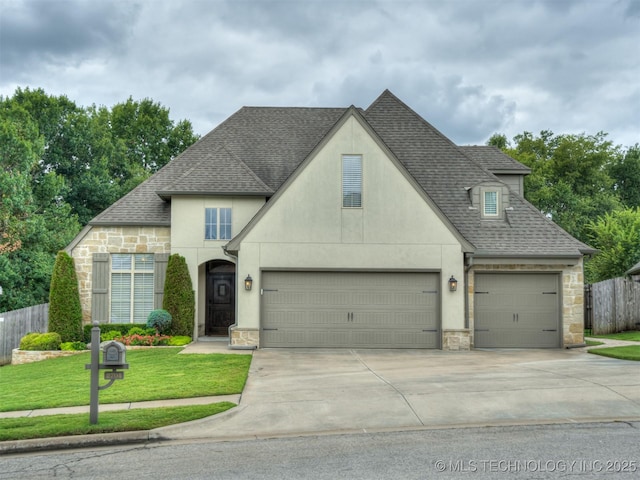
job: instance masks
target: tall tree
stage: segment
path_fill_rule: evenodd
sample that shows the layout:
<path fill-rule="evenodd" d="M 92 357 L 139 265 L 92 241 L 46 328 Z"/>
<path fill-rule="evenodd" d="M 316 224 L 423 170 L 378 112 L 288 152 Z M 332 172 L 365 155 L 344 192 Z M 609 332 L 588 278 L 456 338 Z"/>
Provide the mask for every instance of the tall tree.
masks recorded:
<path fill-rule="evenodd" d="M 189 121 L 175 123 L 169 119 L 169 110 L 148 99 L 138 102 L 131 99 L 110 109 L 103 107 L 80 107 L 65 96 L 48 95 L 41 89 L 17 89 L 12 97 L 0 97 L 0 282 L 5 292 L 0 298 L 0 312 L 47 302 L 50 279 L 56 253 L 68 244 L 84 224 L 133 188 L 196 140 Z"/>
<path fill-rule="evenodd" d="M 640 208 L 624 208 L 605 214 L 594 221 L 588 223 L 587 230 L 591 245 L 599 249 L 600 253 L 586 263 L 585 271 L 588 282 L 596 282 L 621 276 L 640 260 Z"/>
<path fill-rule="evenodd" d="M 610 164 L 608 170 L 609 175 L 614 179 L 615 185 L 615 190 L 621 201 L 627 208 L 640 207 L 640 144 L 637 143 L 633 146 L 628 148 L 624 155 L 619 157 Z"/>
<path fill-rule="evenodd" d="M 571 234 L 583 241 L 587 241 L 586 225 L 592 220 L 606 213 L 621 207 L 621 203 L 614 190 L 614 180 L 608 173 L 608 166 L 621 158 L 621 150 L 606 139 L 606 134 L 601 132 L 595 135 L 555 135 L 549 131 L 542 131 L 537 137 L 527 131 L 514 137 L 514 147 L 505 149 L 506 153 L 531 168 L 532 172 L 525 180 L 525 195 L 528 200 Z"/>

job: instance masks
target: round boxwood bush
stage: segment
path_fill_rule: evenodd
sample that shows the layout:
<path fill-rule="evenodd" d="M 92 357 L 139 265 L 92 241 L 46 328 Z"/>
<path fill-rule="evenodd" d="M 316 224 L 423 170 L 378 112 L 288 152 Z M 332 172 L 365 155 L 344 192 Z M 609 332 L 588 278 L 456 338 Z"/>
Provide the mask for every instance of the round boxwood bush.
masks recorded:
<path fill-rule="evenodd" d="M 183 346 L 188 344 L 192 342 L 192 338 L 188 336 L 172 336 L 168 341 L 168 345 L 171 346 Z"/>
<path fill-rule="evenodd" d="M 172 319 L 172 315 L 166 310 L 162 309 L 157 309 L 150 312 L 148 316 L 146 326 L 149 328 L 154 328 L 157 332 L 162 333 L 168 331 L 171 326 Z"/>
<path fill-rule="evenodd" d="M 61 337 L 58 333 L 51 332 L 49 333 L 30 333 L 21 338 L 19 350 L 39 351 L 44 350 L 59 350 L 62 342 Z"/>

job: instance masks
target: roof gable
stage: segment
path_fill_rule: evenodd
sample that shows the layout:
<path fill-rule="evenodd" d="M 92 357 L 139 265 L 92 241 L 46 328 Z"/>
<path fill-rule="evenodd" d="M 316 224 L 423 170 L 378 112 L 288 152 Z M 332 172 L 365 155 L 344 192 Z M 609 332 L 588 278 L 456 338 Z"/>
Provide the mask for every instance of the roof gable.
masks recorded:
<path fill-rule="evenodd" d="M 92 220 L 91 224 L 112 225 L 170 225 L 170 202 L 162 201 L 173 194 L 232 195 L 278 195 L 278 190 L 286 186 L 299 167 L 311 157 L 345 118 L 353 115 L 385 149 L 424 198 L 453 228 L 463 243 L 482 254 L 518 256 L 529 255 L 579 255 L 594 251 L 569 235 L 542 215 L 523 198 L 515 194 L 510 197 L 509 210 L 500 221 L 482 219 L 478 210 L 471 205 L 467 190 L 474 185 L 501 181 L 490 170 L 512 169 L 522 175 L 528 170 L 496 149 L 485 147 L 459 147 L 386 89 L 365 111 L 355 108 L 296 108 L 244 107 L 174 159 L 158 172 Z"/>

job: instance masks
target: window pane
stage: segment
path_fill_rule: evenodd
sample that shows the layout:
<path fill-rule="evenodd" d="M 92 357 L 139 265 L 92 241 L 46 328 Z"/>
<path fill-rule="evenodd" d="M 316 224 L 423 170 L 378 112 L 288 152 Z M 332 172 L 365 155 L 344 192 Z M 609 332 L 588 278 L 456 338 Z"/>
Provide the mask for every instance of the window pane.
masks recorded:
<path fill-rule="evenodd" d="M 131 273 L 112 273 L 111 298 L 111 323 L 130 323 L 131 297 Z"/>
<path fill-rule="evenodd" d="M 231 208 L 220 208 L 220 233 L 219 238 L 227 240 L 231 239 L 231 225 L 232 221 Z"/>
<path fill-rule="evenodd" d="M 112 254 L 111 259 L 112 257 L 112 270 L 131 270 L 131 254 Z"/>
<path fill-rule="evenodd" d="M 342 185 L 343 203 L 343 207 L 362 207 L 362 157 L 354 155 L 352 156 L 343 156 Z"/>
<path fill-rule="evenodd" d="M 498 211 L 497 198 L 497 191 L 485 191 L 484 194 L 484 215 L 493 216 L 497 215 Z"/>
<path fill-rule="evenodd" d="M 205 239 L 213 240 L 217 239 L 217 213 L 218 213 L 216 208 L 205 208 Z"/>
<path fill-rule="evenodd" d="M 154 270 L 154 261 L 153 254 L 135 254 L 135 270 Z"/>
<path fill-rule="evenodd" d="M 134 273 L 134 290 L 133 323 L 146 323 L 149 313 L 153 310 L 154 288 L 153 273 Z"/>

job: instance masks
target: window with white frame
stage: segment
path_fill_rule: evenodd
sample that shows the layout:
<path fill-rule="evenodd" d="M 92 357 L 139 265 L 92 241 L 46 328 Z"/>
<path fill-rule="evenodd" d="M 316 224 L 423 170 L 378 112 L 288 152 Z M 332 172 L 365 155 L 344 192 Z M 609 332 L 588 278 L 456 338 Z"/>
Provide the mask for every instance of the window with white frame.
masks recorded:
<path fill-rule="evenodd" d="M 128 254 L 111 254 L 111 308 L 110 319 L 111 323 L 146 323 L 148 315 L 154 308 L 154 254 Z"/>
<path fill-rule="evenodd" d="M 345 208 L 358 208 L 362 207 L 362 155 L 342 155 L 342 206 Z"/>
<path fill-rule="evenodd" d="M 205 240 L 230 240 L 232 237 L 232 208 L 205 208 Z"/>
<path fill-rule="evenodd" d="M 487 190 L 482 191 L 482 212 L 484 217 L 499 217 L 499 194 L 498 190 Z"/>

